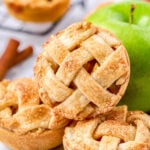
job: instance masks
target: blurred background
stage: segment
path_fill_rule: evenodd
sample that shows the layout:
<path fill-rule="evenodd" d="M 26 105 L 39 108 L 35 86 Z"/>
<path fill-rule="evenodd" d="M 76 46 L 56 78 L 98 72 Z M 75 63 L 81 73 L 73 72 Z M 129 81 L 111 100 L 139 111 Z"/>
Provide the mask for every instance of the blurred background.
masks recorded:
<path fill-rule="evenodd" d="M 56 33 L 74 22 L 80 21 L 99 4 L 105 1 L 103 0 L 71 0 L 71 4 L 69 9 L 65 15 L 58 21 L 52 24 L 53 23 L 30 23 L 24 22 L 17 20 L 8 14 L 7 9 L 6 9 L 4 4 L 3 4 L 2 0 L 0 0 L 0 56 L 2 55 L 10 38 L 18 39 L 20 42 L 19 50 L 28 45 L 32 45 L 34 49 L 34 51 L 33 55 L 22 63 L 20 63 L 17 65 L 8 70 L 7 74 L 6 74 L 5 78 L 12 79 L 14 79 L 20 77 L 33 77 L 33 68 L 35 60 L 37 55 L 41 50 L 41 46 L 43 42 L 47 40 L 50 35 Z"/>

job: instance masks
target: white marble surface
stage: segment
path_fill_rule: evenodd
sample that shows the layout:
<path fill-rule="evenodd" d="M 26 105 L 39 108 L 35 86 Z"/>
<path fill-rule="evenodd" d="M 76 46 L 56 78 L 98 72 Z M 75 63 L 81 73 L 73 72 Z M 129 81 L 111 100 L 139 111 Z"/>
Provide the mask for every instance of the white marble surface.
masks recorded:
<path fill-rule="evenodd" d="M 22 32 L 8 30 L 0 27 L 0 56 L 2 55 L 3 51 L 4 50 L 9 39 L 12 38 L 18 39 L 21 42 L 20 49 L 28 45 L 32 45 L 34 48 L 34 53 L 32 57 L 20 64 L 14 67 L 8 71 L 6 76 L 4 77 L 10 79 L 14 79 L 20 77 L 32 77 L 33 79 L 33 68 L 35 61 L 36 57 L 41 50 L 41 46 L 42 44 L 50 35 L 55 33 L 66 27 L 72 23 L 75 22 L 80 21 L 91 11 L 99 4 L 107 0 L 83 0 L 85 5 L 84 7 L 81 5 L 77 5 L 73 7 L 70 8 L 67 13 L 55 27 L 52 31 L 44 35 L 34 35 Z M 47 26 L 50 26 L 50 24 L 38 24 L 24 23 L 17 20 L 9 16 L 7 16 L 6 20 L 0 21 L 3 26 L 6 27 L 10 27 L 17 30 L 20 26 L 28 30 L 32 31 L 45 30 Z M 0 150 L 9 150 L 6 146 L 1 143 L 0 144 Z M 6 13 L 6 9 L 2 5 L 2 1 L 0 0 L 0 9 Z M 72 0 L 72 4 L 82 1 L 80 0 Z M 0 20 L 1 18 L 1 12 L 0 13 Z"/>

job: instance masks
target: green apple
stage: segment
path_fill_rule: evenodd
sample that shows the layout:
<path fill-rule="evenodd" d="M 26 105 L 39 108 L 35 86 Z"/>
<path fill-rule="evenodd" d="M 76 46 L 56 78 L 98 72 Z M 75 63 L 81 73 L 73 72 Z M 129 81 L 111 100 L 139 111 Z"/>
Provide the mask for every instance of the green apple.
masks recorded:
<path fill-rule="evenodd" d="M 131 76 L 128 88 L 125 95 L 121 101 L 121 104 L 126 104 L 128 105 L 130 110 L 139 109 L 145 111 L 150 111 L 150 3 L 149 3 L 142 1 L 125 1 L 127 2 L 112 3 L 103 6 L 98 9 L 87 18 L 87 21 L 91 22 L 96 25 L 101 26 L 111 31 L 118 36 L 118 37 L 122 42 L 125 46 L 128 52 L 130 58 L 131 66 Z"/>

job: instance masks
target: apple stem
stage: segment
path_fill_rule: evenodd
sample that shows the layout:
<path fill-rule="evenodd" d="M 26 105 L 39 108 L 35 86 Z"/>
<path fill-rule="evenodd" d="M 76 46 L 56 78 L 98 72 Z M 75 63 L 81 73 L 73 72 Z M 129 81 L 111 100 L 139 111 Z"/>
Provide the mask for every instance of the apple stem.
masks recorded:
<path fill-rule="evenodd" d="M 132 3 L 130 11 L 130 15 L 129 20 L 130 24 L 132 24 L 134 19 L 134 11 L 136 7 L 136 6 L 137 5 L 133 4 Z"/>

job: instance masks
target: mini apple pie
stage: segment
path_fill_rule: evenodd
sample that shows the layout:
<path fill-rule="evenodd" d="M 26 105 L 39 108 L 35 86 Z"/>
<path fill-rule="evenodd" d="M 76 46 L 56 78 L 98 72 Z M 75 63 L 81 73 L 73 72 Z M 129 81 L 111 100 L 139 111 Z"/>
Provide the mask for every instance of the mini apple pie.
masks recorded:
<path fill-rule="evenodd" d="M 130 65 L 128 55 L 125 48 L 117 38 L 107 30 L 93 26 L 92 24 L 85 22 L 80 22 L 72 25 L 60 32 L 55 35 L 52 35 L 48 41 L 43 45 L 43 50 L 37 58 L 34 70 L 35 78 L 39 86 L 39 90 L 41 94 L 47 96 L 51 102 L 54 107 L 54 111 L 57 115 L 61 115 L 67 118 L 81 120 L 85 118 L 96 116 L 97 114 L 101 114 L 111 110 L 120 100 L 125 92 L 126 88 L 128 84 L 130 73 Z"/>
<path fill-rule="evenodd" d="M 62 138 L 64 131 L 64 127 L 68 121 L 58 116 L 55 117 L 51 111 L 51 107 L 39 98 L 37 85 L 35 83 L 32 79 L 23 78 L 21 79 L 17 79 L 11 82 L 7 80 L 0 82 L 0 141 L 4 142 L 9 148 L 16 150 L 47 150 L 54 147 L 58 146 L 62 142 Z"/>
<path fill-rule="evenodd" d="M 66 128 L 65 130 L 65 134 L 63 138 L 64 149 L 67 150 L 149 150 L 150 148 L 150 116 L 140 111 L 134 111 L 128 112 L 126 106 L 120 106 L 115 108 L 110 112 L 105 114 L 105 115 L 89 120 L 80 121 L 76 123 L 72 124 L 72 126 Z"/>
<path fill-rule="evenodd" d="M 3 0 L 6 5 L 7 8 L 10 14 L 18 19 L 25 21 L 38 22 L 54 22 L 61 18 L 68 9 L 69 8 L 70 0 Z"/>

